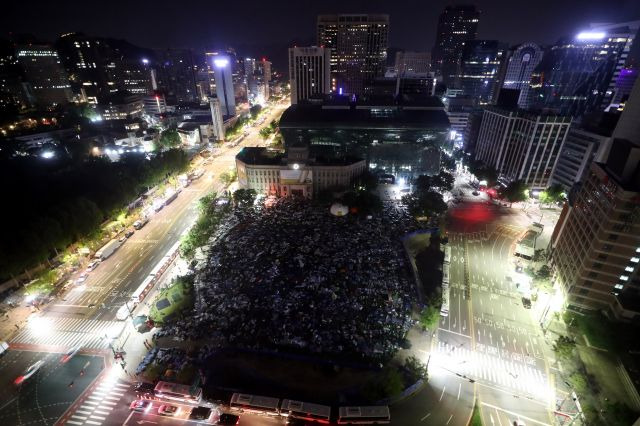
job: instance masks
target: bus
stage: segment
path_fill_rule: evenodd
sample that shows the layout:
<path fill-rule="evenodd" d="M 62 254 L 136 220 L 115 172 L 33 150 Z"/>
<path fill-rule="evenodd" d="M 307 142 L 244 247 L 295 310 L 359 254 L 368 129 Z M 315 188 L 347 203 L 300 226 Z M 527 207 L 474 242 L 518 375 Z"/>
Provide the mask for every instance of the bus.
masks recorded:
<path fill-rule="evenodd" d="M 153 286 L 154 276 L 148 276 L 131 296 L 131 300 L 136 304 L 140 303 Z"/>
<path fill-rule="evenodd" d="M 447 317 L 449 312 L 449 289 L 448 282 L 446 285 L 443 281 L 442 290 L 442 303 L 441 308 L 440 315 L 444 317 Z"/>
<path fill-rule="evenodd" d="M 451 254 L 451 246 L 447 245 L 444 248 L 444 264 L 450 264 Z"/>
<path fill-rule="evenodd" d="M 260 414 L 279 415 L 279 407 L 280 399 L 271 397 L 237 393 L 234 393 L 231 398 L 230 407 L 232 410 L 236 410 Z"/>
<path fill-rule="evenodd" d="M 202 397 L 202 388 L 170 382 L 159 381 L 154 388 L 154 395 L 159 398 L 174 400 L 186 403 L 191 403 L 200 404 Z"/>
<path fill-rule="evenodd" d="M 305 402 L 284 399 L 281 404 L 280 413 L 283 416 L 326 424 L 330 424 L 331 407 L 329 406 L 322 405 Z"/>
<path fill-rule="evenodd" d="M 350 407 L 339 407 L 339 411 L 338 424 L 386 424 L 390 423 L 390 412 L 388 406 L 354 406 Z"/>
<path fill-rule="evenodd" d="M 448 264 L 444 264 L 442 270 L 442 284 L 443 286 L 448 285 L 450 281 L 449 272 L 449 266 Z"/>

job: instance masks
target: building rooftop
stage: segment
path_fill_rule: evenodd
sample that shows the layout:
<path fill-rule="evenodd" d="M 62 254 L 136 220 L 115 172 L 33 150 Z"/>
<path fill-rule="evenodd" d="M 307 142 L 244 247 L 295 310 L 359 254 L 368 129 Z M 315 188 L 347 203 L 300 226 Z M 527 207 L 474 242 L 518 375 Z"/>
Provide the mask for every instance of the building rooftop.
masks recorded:
<path fill-rule="evenodd" d="M 244 147 L 235 157 L 246 164 L 257 165 L 284 165 L 285 154 L 279 151 L 269 150 L 264 147 Z"/>
<path fill-rule="evenodd" d="M 432 97 L 423 97 L 419 99 L 408 97 L 397 100 L 386 98 L 364 98 L 354 103 L 339 97 L 335 97 L 320 104 L 300 104 L 289 107 L 283 114 L 280 121 L 280 128 L 287 129 L 329 128 L 352 129 L 374 129 L 439 130 L 446 131 L 449 127 L 449 120 L 439 99 Z"/>

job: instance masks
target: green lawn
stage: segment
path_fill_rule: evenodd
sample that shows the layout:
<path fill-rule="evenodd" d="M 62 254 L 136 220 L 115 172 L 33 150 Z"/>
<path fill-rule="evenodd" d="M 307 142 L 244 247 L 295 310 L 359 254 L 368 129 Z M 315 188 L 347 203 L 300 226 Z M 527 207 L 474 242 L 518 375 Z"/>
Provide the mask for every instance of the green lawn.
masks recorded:
<path fill-rule="evenodd" d="M 480 411 L 477 404 L 474 407 L 472 416 L 470 424 L 470 426 L 482 426 L 482 419 L 480 413 Z"/>

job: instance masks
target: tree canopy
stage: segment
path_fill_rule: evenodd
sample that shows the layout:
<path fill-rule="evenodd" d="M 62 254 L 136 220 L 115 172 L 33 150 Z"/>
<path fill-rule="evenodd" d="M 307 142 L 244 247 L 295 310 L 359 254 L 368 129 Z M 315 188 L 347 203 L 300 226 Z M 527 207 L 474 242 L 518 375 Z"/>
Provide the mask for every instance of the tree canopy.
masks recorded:
<path fill-rule="evenodd" d="M 170 129 L 165 131 L 161 133 L 159 140 L 159 145 L 164 149 L 169 149 L 178 147 L 181 143 L 181 140 L 177 130 Z"/>
<path fill-rule="evenodd" d="M 528 188 L 526 184 L 521 180 L 517 180 L 512 182 L 500 191 L 500 195 L 505 199 L 512 203 L 524 201 L 528 199 Z"/>

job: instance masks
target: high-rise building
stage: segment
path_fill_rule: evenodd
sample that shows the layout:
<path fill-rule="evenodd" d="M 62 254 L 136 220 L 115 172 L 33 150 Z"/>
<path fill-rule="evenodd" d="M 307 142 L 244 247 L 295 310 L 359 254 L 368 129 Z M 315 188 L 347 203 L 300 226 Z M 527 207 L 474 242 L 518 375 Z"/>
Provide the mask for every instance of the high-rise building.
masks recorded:
<path fill-rule="evenodd" d="M 296 104 L 301 100 L 305 100 L 311 97 L 322 95 L 330 93 L 330 57 L 331 53 L 329 49 L 314 46 L 312 47 L 299 47 L 289 48 L 289 67 L 291 98 L 291 104 Z"/>
<path fill-rule="evenodd" d="M 16 50 L 16 54 L 18 62 L 24 71 L 25 79 L 28 81 L 35 96 L 35 101 L 37 105 L 45 107 L 55 105 L 69 103 L 72 99 L 72 94 L 69 80 L 56 50 L 52 47 L 48 45 L 39 45 L 31 44 L 18 47 Z"/>
<path fill-rule="evenodd" d="M 603 161 L 593 163 L 584 183 L 564 207 L 552 236 L 552 257 L 555 274 L 569 306 L 591 310 L 605 310 L 620 318 L 637 319 L 640 313 L 640 125 L 637 118 L 640 113 L 640 84 L 636 83 L 625 108 L 615 128 L 610 149 Z"/>
<path fill-rule="evenodd" d="M 30 106 L 31 100 L 30 88 L 24 77 L 24 73 L 19 64 L 14 47 L 11 43 L 0 40 L 0 112 L 9 112 L 16 113 Z"/>
<path fill-rule="evenodd" d="M 192 52 L 187 49 L 159 49 L 155 50 L 157 62 L 156 68 L 158 89 L 163 91 L 170 104 L 195 102 L 199 100 L 196 87 L 196 68 Z"/>
<path fill-rule="evenodd" d="M 509 181 L 521 180 L 532 189 L 545 189 L 549 186 L 550 180 L 571 123 L 571 118 L 567 116 L 549 115 L 529 112 L 515 108 L 505 108 L 494 106 L 485 108 L 480 128 L 475 154 L 475 158 L 495 168 L 501 177 Z"/>
<path fill-rule="evenodd" d="M 488 104 L 493 98 L 498 88 L 499 83 L 498 78 L 499 72 L 505 52 L 505 46 L 496 40 L 473 40 L 467 42 L 462 49 L 460 61 L 459 72 L 456 79 L 457 87 L 461 88 L 464 94 L 473 98 L 480 104 Z"/>
<path fill-rule="evenodd" d="M 534 95 L 532 99 L 535 107 L 547 109 L 574 116 L 579 116 L 586 112 L 603 110 L 610 104 L 615 94 L 615 85 L 621 71 L 627 63 L 632 44 L 640 26 L 640 21 L 607 25 L 592 24 L 589 30 L 581 32 L 575 36 L 561 39 L 545 53 L 543 59 L 532 75 L 531 85 Z"/>
<path fill-rule="evenodd" d="M 365 83 L 383 74 L 383 69 L 385 64 L 388 40 L 389 20 L 389 15 L 342 15 L 319 15 L 317 19 L 317 38 L 318 46 L 331 49 L 331 57 L 332 91 L 339 93 L 360 95 L 364 92 Z"/>
<path fill-rule="evenodd" d="M 223 116 L 228 117 L 235 116 L 236 111 L 235 102 L 235 95 L 233 83 L 232 66 L 228 56 L 220 54 L 213 57 L 211 66 L 214 70 L 215 88 L 215 92 L 220 104 Z"/>
<path fill-rule="evenodd" d="M 476 38 L 480 12 L 472 5 L 458 5 L 454 6 L 447 6 L 440 16 L 438 21 L 436 39 L 435 45 L 432 51 L 432 64 L 437 74 L 442 76 L 445 84 L 450 85 L 454 82 L 456 74 L 458 76 L 458 66 L 461 58 L 462 50 L 466 43 Z"/>
<path fill-rule="evenodd" d="M 528 109 L 531 105 L 531 95 L 530 86 L 532 73 L 538 65 L 542 59 L 543 51 L 536 43 L 524 43 L 508 50 L 507 55 L 503 63 L 504 68 L 504 75 L 502 78 L 501 86 L 507 89 L 516 89 L 520 91 L 518 102 L 519 108 Z"/>
<path fill-rule="evenodd" d="M 223 121 L 223 116 L 220 102 L 217 97 L 211 97 L 209 98 L 211 113 L 211 117 L 213 130 L 213 134 L 217 141 L 223 141 L 225 137 L 225 131 Z"/>
<path fill-rule="evenodd" d="M 427 74 L 431 69 L 431 54 L 428 52 L 398 51 L 395 56 L 395 66 L 394 64 L 395 71 L 398 75 Z"/>

